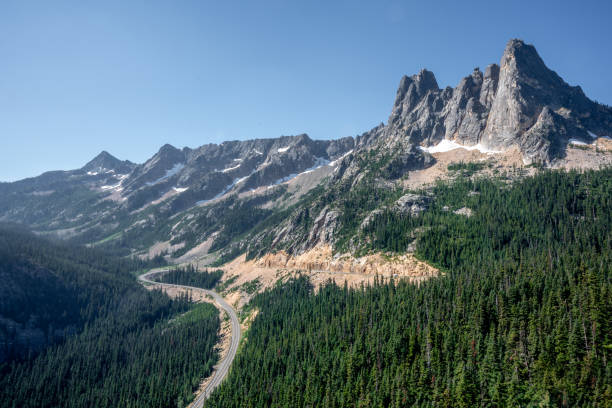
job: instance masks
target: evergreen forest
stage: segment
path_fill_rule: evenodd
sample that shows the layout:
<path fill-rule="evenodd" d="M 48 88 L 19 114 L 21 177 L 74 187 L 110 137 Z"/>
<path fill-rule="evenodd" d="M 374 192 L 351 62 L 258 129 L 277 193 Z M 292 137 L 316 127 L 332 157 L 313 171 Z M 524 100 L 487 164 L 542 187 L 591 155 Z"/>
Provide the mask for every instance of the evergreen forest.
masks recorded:
<path fill-rule="evenodd" d="M 259 310 L 228 378 L 207 403 L 207 407 L 524 407 L 529 406 L 612 407 L 612 234 L 612 169 L 599 171 L 575 172 L 549 171 L 508 184 L 496 179 L 462 179 L 452 184 L 439 183 L 434 190 L 435 204 L 420 217 L 400 216 L 383 211 L 369 229 L 369 247 L 393 252 L 405 250 L 415 229 L 422 231 L 416 247 L 417 256 L 441 268 L 441 276 L 418 285 L 378 280 L 371 286 L 352 289 L 329 284 L 315 293 L 305 276 L 285 283 L 256 297 L 250 306 Z M 473 211 L 473 216 L 458 215 L 447 209 L 468 205 Z"/>
<path fill-rule="evenodd" d="M 195 267 L 189 264 L 188 266 L 175 268 L 155 276 L 155 281 L 172 284 L 191 286 L 206 289 L 212 289 L 220 280 L 223 274 L 223 270 L 218 270 L 210 271 L 207 269 L 200 271 Z"/>
<path fill-rule="evenodd" d="M 201 380 L 210 374 L 218 358 L 215 348 L 220 323 L 217 309 L 209 304 L 194 305 L 187 297 L 172 300 L 160 291 L 148 291 L 137 282 L 133 273 L 153 265 L 137 260 L 116 258 L 95 250 L 44 240 L 12 226 L 3 226 L 0 230 L 0 275 L 3 280 L 0 299 L 0 336 L 3 360 L 0 364 L 0 407 L 184 407 L 191 399 Z"/>

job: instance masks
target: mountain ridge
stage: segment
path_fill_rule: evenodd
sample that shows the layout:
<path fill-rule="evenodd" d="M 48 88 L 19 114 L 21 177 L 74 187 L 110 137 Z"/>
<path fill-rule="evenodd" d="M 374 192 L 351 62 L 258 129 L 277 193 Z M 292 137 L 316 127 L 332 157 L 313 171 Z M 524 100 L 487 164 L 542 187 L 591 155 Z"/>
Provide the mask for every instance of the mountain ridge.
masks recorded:
<path fill-rule="evenodd" d="M 490 64 L 482 71 L 477 67 L 455 87 L 440 88 L 433 72 L 423 69 L 414 75 L 401 77 L 388 120 L 358 136 L 327 140 L 313 140 L 306 134 L 273 138 L 227 141 L 219 144 L 209 143 L 193 148 L 178 148 L 166 143 L 144 163 L 136 164 L 118 159 L 104 150 L 81 169 L 45 173 L 38 177 L 0 185 L 0 220 L 24 223 L 42 233 L 52 233 L 93 245 L 115 245 L 125 251 L 144 254 L 162 241 L 165 249 L 180 256 L 194 247 L 213 240 L 212 248 L 216 250 L 270 217 L 266 227 L 259 227 L 251 253 L 278 248 L 300 253 L 320 244 L 331 244 L 336 230 L 349 220 L 331 203 L 321 203 L 321 197 L 329 196 L 340 202 L 354 189 L 369 183 L 386 190 L 401 188 L 413 173 L 438 166 L 439 152 L 461 147 L 482 152 L 484 161 L 492 154 L 500 156 L 518 154 L 522 166 L 535 163 L 553 167 L 563 163 L 569 147 L 579 146 L 593 151 L 578 160 L 589 161 L 601 153 L 594 136 L 612 134 L 612 109 L 588 99 L 579 87 L 572 87 L 546 66 L 532 45 L 513 39 L 508 42 L 499 64 Z M 248 250 L 244 243 L 237 243 L 228 253 Z M 307 194 L 317 186 L 321 195 L 313 201 Z M 594 161 L 588 165 L 596 168 L 600 162 Z M 298 228 L 304 218 L 309 222 Z"/>

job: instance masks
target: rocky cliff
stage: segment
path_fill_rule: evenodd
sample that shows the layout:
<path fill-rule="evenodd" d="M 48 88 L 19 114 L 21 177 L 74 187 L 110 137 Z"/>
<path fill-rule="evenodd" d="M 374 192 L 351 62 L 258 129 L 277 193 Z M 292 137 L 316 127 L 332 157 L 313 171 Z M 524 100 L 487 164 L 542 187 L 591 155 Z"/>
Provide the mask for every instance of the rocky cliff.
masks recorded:
<path fill-rule="evenodd" d="M 508 43 L 499 65 L 493 64 L 487 67 L 484 74 L 477 68 L 468 76 L 462 79 L 456 88 L 440 89 L 432 72 L 424 70 L 410 77 L 402 77 L 385 133 L 389 138 L 402 139 L 423 146 L 432 146 L 445 139 L 468 146 L 481 145 L 483 149 L 502 151 L 515 146 L 519 148 L 525 163 L 538 162 L 546 164 L 563 155 L 564 149 L 570 139 L 589 141 L 595 135 L 612 135 L 612 109 L 592 101 L 585 96 L 580 87 L 567 85 L 554 71 L 548 69 L 533 46 L 515 39 Z"/>

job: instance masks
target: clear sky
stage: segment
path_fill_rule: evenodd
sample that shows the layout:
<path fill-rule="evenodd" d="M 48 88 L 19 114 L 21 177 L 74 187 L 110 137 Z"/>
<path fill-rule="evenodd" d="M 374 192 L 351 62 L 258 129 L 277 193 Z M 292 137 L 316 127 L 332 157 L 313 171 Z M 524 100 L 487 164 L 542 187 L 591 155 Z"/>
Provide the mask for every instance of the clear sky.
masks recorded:
<path fill-rule="evenodd" d="M 35 175 L 47 170 L 79 168 L 103 149 L 120 158 L 142 163 L 165 143 L 193 147 L 212 142 L 305 133 L 320 139 L 359 134 L 387 119 L 400 77 L 426 67 L 434 72 L 440 86 L 454 86 L 475 67 L 499 61 L 507 40 L 517 37 L 535 45 L 545 62 L 572 85 L 580 85 L 589 97 L 612 106 L 612 1 L 434 1 L 230 1 L 148 0 L 60 1 L 0 0 L 0 180 L 7 181 Z"/>

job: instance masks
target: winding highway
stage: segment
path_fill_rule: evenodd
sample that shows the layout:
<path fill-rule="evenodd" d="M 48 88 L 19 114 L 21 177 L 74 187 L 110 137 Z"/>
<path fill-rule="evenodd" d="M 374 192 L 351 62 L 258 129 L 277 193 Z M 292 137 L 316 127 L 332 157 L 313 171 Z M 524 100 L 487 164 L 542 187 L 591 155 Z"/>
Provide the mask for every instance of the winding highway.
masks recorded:
<path fill-rule="evenodd" d="M 166 287 L 172 287 L 188 289 L 194 291 L 200 291 L 214 298 L 216 305 L 226 312 L 231 321 L 231 341 L 229 351 L 223 360 L 216 366 L 211 379 L 202 392 L 198 394 L 190 407 L 197 408 L 202 408 L 205 401 L 226 376 L 237 352 L 241 333 L 240 325 L 235 310 L 217 293 L 213 291 L 196 287 L 182 285 L 162 283 L 156 282 L 150 279 L 155 274 L 166 272 L 167 271 L 158 269 L 139 276 L 139 281 Z"/>

